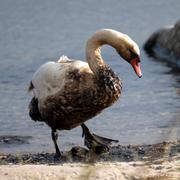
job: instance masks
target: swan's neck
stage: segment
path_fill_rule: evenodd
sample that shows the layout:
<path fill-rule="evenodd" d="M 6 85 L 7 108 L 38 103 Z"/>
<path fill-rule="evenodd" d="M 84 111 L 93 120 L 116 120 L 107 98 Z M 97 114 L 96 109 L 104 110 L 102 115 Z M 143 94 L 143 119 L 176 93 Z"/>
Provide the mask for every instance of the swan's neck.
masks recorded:
<path fill-rule="evenodd" d="M 89 65 L 92 71 L 96 74 L 98 73 L 98 70 L 106 67 L 106 65 L 101 55 L 101 46 L 105 44 L 107 44 L 115 48 L 118 52 L 123 53 L 124 45 L 124 37 L 125 35 L 119 32 L 113 30 L 105 29 L 97 32 L 87 41 L 86 50 L 86 57 Z"/>

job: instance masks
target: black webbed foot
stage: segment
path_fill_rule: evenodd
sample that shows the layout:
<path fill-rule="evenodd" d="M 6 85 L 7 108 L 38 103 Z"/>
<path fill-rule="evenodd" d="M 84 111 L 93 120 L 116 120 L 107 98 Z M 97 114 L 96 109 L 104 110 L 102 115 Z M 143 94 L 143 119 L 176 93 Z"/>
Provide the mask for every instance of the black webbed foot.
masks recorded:
<path fill-rule="evenodd" d="M 100 154 L 98 153 L 108 152 L 111 144 L 113 143 L 111 142 L 113 142 L 117 143 L 118 141 L 119 140 L 115 140 L 99 136 L 95 134 L 91 134 L 89 130 L 85 124 L 83 124 L 81 125 L 82 129 L 83 133 L 82 132 L 82 137 L 85 137 L 84 140 L 85 145 L 90 149 L 94 151 L 95 153 Z"/>
<path fill-rule="evenodd" d="M 56 161 L 60 160 L 62 156 L 60 152 L 60 154 L 56 153 L 55 153 L 54 157 L 54 161 Z"/>

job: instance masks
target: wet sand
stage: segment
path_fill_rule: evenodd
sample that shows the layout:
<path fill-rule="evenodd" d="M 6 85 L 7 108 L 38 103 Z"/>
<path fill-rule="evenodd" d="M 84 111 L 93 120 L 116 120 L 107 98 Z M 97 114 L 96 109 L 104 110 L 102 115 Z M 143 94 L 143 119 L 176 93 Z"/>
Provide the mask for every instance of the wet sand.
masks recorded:
<path fill-rule="evenodd" d="M 54 160 L 54 153 L 46 153 L 6 154 L 0 154 L 0 179 L 61 179 L 178 179 L 180 176 L 180 140 L 175 142 L 164 142 L 156 144 L 150 145 L 136 145 L 122 146 L 120 145 L 111 147 L 109 153 L 100 154 L 98 155 L 91 152 L 84 148 L 80 147 L 74 147 L 68 152 L 63 152 L 63 158 L 58 160 Z"/>

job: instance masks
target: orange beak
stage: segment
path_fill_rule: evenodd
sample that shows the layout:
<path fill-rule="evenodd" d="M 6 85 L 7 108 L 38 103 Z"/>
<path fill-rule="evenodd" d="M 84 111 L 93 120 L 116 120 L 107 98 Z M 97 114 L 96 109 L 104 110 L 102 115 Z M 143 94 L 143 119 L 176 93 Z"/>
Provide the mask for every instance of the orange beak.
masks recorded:
<path fill-rule="evenodd" d="M 130 63 L 132 66 L 135 72 L 140 79 L 142 76 L 142 74 L 140 64 L 140 60 L 137 58 L 135 58 L 131 60 Z"/>

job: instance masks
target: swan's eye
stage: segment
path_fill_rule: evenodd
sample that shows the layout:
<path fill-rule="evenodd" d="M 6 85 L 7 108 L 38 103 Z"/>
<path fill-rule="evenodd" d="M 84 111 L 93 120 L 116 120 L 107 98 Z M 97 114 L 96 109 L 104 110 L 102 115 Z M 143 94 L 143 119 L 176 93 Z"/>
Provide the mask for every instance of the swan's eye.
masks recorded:
<path fill-rule="evenodd" d="M 130 54 L 130 60 L 137 58 L 139 58 L 139 56 L 134 52 L 130 49 L 129 48 Z"/>

